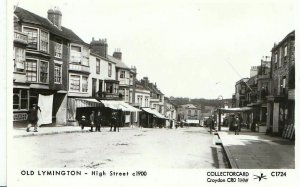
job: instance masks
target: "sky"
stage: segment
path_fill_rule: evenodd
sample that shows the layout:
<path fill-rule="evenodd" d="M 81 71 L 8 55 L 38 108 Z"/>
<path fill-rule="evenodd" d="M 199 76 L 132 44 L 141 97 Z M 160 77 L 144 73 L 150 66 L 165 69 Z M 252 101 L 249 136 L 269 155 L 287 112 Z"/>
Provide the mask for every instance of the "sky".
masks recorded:
<path fill-rule="evenodd" d="M 116 48 L 120 48 L 122 52 L 122 59 L 129 66 L 136 66 L 138 79 L 147 76 L 151 82 L 156 82 L 157 86 L 166 96 L 198 98 L 217 99 L 220 95 L 224 98 L 231 98 L 234 91 L 235 83 L 242 78 L 249 77 L 251 66 L 259 65 L 263 56 L 271 56 L 270 52 L 275 42 L 279 42 L 290 32 L 295 29 L 295 16 L 294 1 L 290 0 L 226 0 L 154 0 L 150 1 L 144 0 L 86 0 L 82 1 L 60 0 L 43 1 L 37 0 L 14 0 L 14 4 L 37 14 L 43 17 L 47 17 L 47 9 L 58 6 L 62 13 L 62 25 L 72 30 L 86 42 L 90 43 L 92 39 L 106 38 L 108 42 L 108 52 L 111 56 Z"/>

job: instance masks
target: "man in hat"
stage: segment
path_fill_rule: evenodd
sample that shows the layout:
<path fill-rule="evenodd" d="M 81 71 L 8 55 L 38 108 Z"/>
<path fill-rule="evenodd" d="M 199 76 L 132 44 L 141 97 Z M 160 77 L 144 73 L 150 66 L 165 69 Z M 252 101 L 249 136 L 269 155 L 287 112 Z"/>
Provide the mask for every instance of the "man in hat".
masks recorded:
<path fill-rule="evenodd" d="M 83 130 L 86 125 L 87 125 L 88 121 L 87 121 L 85 116 L 83 114 L 80 121 L 81 129 Z"/>
<path fill-rule="evenodd" d="M 33 104 L 32 107 L 33 108 L 29 110 L 29 115 L 28 117 L 29 123 L 26 130 L 28 132 L 30 131 L 30 127 L 34 126 L 34 132 L 38 132 L 37 130 L 38 114 L 38 109 L 41 113 L 41 111 L 40 107 L 35 104 Z"/>

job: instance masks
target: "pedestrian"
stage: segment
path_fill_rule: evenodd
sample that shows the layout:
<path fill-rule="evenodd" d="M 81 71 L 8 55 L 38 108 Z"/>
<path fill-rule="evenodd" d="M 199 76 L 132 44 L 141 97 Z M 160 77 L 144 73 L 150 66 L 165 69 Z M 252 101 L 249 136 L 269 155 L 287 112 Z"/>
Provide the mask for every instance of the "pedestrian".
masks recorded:
<path fill-rule="evenodd" d="M 235 135 L 239 135 L 239 132 L 240 128 L 239 130 L 240 126 L 240 121 L 238 116 L 236 116 L 234 125 L 235 129 Z"/>
<path fill-rule="evenodd" d="M 91 127 L 90 132 L 93 132 L 93 127 L 95 123 L 95 111 L 92 111 L 90 115 L 90 125 Z"/>
<path fill-rule="evenodd" d="M 210 129 L 210 135 L 212 133 L 212 129 L 213 123 L 211 116 L 207 119 L 207 122 L 206 122 Z"/>
<path fill-rule="evenodd" d="M 81 126 L 81 129 L 84 130 L 84 127 L 87 126 L 88 122 L 86 119 L 86 118 L 83 114 L 79 122 Z"/>
<path fill-rule="evenodd" d="M 41 113 L 41 111 L 40 107 L 35 104 L 33 104 L 31 109 L 29 111 L 29 115 L 28 117 L 29 121 L 29 125 L 28 123 L 26 131 L 28 132 L 30 131 L 30 127 L 34 126 L 34 132 L 38 132 L 37 129 L 38 115 L 38 111 L 40 111 Z"/>
<path fill-rule="evenodd" d="M 95 122 L 96 130 L 94 131 L 98 132 L 101 132 L 102 118 L 100 110 L 98 110 L 97 115 L 95 117 Z"/>

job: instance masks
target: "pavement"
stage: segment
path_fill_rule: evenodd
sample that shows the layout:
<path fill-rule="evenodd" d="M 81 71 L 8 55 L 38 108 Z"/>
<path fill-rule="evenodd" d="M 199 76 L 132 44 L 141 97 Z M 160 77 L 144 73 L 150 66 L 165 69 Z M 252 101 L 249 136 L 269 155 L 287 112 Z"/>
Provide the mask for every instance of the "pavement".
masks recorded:
<path fill-rule="evenodd" d="M 290 140 L 279 137 L 273 137 L 263 134 L 265 133 L 251 132 L 246 129 L 242 129 L 239 135 L 234 135 L 234 133 L 223 127 L 221 131 L 217 133 L 220 139 L 228 160 L 232 169 L 295 169 L 295 142 Z"/>
<path fill-rule="evenodd" d="M 26 132 L 26 128 L 14 128 L 13 132 L 13 136 L 16 138 L 21 137 L 40 136 L 47 135 L 59 134 L 68 133 L 85 132 L 89 132 L 90 128 L 91 127 L 87 127 L 83 130 L 82 131 L 80 126 L 56 126 L 54 127 L 40 127 L 38 128 L 38 132 L 34 132 L 33 129 L 33 127 L 31 127 L 30 132 Z"/>

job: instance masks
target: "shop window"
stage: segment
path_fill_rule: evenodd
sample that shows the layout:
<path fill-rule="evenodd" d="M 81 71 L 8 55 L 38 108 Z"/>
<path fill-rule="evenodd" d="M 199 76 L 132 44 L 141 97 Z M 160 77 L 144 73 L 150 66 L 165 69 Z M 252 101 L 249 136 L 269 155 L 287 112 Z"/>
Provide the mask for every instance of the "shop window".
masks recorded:
<path fill-rule="evenodd" d="M 24 89 L 14 89 L 13 92 L 13 109 L 16 110 L 28 110 L 29 102 L 29 91 Z"/>

